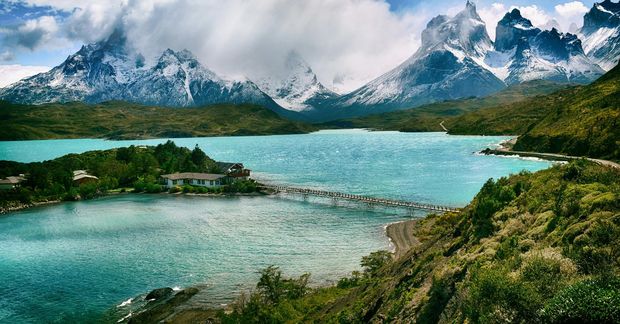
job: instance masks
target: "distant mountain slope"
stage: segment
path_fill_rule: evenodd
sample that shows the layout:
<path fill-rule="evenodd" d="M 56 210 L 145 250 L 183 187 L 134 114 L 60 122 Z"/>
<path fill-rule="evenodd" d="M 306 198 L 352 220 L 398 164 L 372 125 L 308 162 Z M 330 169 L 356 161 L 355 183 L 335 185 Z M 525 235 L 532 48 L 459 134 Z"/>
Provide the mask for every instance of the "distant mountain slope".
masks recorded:
<path fill-rule="evenodd" d="M 261 105 L 283 115 L 290 116 L 290 112 L 282 108 L 250 81 L 224 80 L 205 67 L 187 50 L 178 52 L 168 49 L 160 57 L 153 66 L 146 66 L 142 56 L 127 49 L 126 40 L 122 33 L 117 31 L 104 41 L 84 46 L 76 53 L 70 56 L 61 64 L 50 71 L 33 76 L 0 90 L 0 98 L 16 103 L 33 104 L 80 101 L 88 103 L 97 103 L 109 100 L 120 100 L 144 104 L 178 107 L 187 107 L 226 103 L 231 104 L 241 104 L 245 103 Z"/>
<path fill-rule="evenodd" d="M 303 111 L 312 110 L 316 107 L 320 106 L 325 102 L 336 98 L 339 95 L 330 90 L 318 81 L 318 78 L 309 65 L 297 52 L 291 51 L 287 56 L 284 66 L 284 75 L 253 78 L 259 87 L 285 109 L 296 111 Z"/>
<path fill-rule="evenodd" d="M 594 83 L 583 88 L 567 96 L 555 96 L 556 101 L 549 113 L 542 120 L 520 137 L 515 146 L 515 150 L 523 150 L 558 153 L 620 160 L 620 65 L 616 67 Z"/>
<path fill-rule="evenodd" d="M 620 160 L 620 68 L 616 67 L 595 82 L 589 85 L 574 87 L 545 96 L 513 104 L 470 112 L 447 122 L 451 134 L 500 134 L 521 135 L 515 146 L 515 150 L 557 153 Z"/>
<path fill-rule="evenodd" d="M 367 128 L 379 130 L 393 130 L 409 132 L 432 131 L 444 131 L 440 125 L 443 121 L 445 127 L 450 127 L 452 119 L 469 112 L 492 107 L 497 107 L 523 101 L 533 97 L 549 94 L 565 88 L 570 85 L 551 82 L 551 81 L 538 80 L 513 85 L 497 93 L 481 98 L 471 98 L 455 100 L 450 100 L 424 105 L 410 109 L 355 118 L 338 120 L 321 124 L 322 127 L 349 128 Z"/>
<path fill-rule="evenodd" d="M 0 132 L 0 140 L 20 140 L 70 138 L 88 138 L 133 139 L 181 137 L 252 135 L 294 134 L 315 131 L 315 127 L 306 124 L 290 121 L 263 107 L 254 105 L 220 105 L 190 108 L 177 108 L 146 106 L 117 101 L 98 104 L 89 104 L 77 103 L 30 105 L 13 104 L 0 100 L 0 118 L 3 122 Z"/>
<path fill-rule="evenodd" d="M 591 9 L 584 17 L 584 25 L 580 32 L 580 36 L 583 41 L 585 51 L 590 58 L 608 71 L 619 63 L 620 57 L 620 3 L 615 3 L 609 0 L 598 3 L 595 3 Z"/>

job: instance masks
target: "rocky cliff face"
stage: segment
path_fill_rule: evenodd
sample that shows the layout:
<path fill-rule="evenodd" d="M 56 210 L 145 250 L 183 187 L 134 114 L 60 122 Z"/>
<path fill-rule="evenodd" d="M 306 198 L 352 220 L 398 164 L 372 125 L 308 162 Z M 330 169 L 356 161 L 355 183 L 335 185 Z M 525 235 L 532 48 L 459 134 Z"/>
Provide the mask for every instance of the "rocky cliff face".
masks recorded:
<path fill-rule="evenodd" d="M 583 41 L 585 51 L 589 58 L 606 70 L 610 70 L 617 65 L 620 58 L 620 3 L 615 3 L 609 0 L 606 0 L 600 3 L 595 3 L 593 7 L 584 17 L 584 25 L 579 33 L 580 37 Z"/>
<path fill-rule="evenodd" d="M 496 28 L 497 34 L 495 45 L 495 53 L 490 53 L 485 60 L 491 69 L 495 69 L 498 76 L 509 85 L 539 79 L 561 82 L 580 83 L 589 83 L 601 76 L 605 72 L 600 67 L 589 59 L 584 53 L 581 42 L 576 35 L 568 33 L 561 33 L 556 29 L 542 30 L 533 26 L 530 20 L 523 17 L 517 8 L 505 15 Z M 492 58 L 502 58 L 496 61 Z"/>

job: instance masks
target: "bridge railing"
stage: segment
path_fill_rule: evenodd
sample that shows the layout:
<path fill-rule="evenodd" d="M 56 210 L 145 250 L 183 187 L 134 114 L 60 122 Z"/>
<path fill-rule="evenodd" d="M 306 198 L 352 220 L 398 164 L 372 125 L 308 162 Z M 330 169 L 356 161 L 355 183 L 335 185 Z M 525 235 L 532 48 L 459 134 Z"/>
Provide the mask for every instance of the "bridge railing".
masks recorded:
<path fill-rule="evenodd" d="M 414 202 L 365 196 L 337 192 L 303 188 L 291 187 L 279 185 L 263 185 L 263 187 L 278 192 L 292 193 L 306 195 L 311 195 L 321 197 L 325 197 L 348 200 L 368 203 L 373 204 L 379 204 L 391 207 L 401 207 L 415 209 L 422 209 L 434 211 L 449 212 L 455 212 L 460 210 L 456 208 L 445 206 L 425 204 Z"/>

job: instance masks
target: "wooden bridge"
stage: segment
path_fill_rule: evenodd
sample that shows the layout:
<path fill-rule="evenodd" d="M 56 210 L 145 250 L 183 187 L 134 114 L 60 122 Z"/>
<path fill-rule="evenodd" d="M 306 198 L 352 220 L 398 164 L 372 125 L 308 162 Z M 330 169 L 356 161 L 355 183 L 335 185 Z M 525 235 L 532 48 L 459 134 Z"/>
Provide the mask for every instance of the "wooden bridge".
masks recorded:
<path fill-rule="evenodd" d="M 298 194 L 304 196 L 312 196 L 328 198 L 335 200 L 342 200 L 363 203 L 370 205 L 378 205 L 387 207 L 391 207 L 411 209 L 419 209 L 440 212 L 456 212 L 460 209 L 451 207 L 436 205 L 426 204 L 414 202 L 373 197 L 335 192 L 293 187 L 278 185 L 264 185 L 263 183 L 262 187 L 279 193 Z"/>

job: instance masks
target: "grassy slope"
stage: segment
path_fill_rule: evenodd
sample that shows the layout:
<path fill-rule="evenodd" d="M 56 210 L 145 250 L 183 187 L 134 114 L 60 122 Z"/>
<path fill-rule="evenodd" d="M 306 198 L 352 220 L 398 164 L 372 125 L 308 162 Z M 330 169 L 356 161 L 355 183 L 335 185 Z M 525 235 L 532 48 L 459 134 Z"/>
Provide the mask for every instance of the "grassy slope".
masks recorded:
<path fill-rule="evenodd" d="M 516 150 L 523 150 L 571 154 L 572 155 L 596 157 L 620 160 L 620 66 L 618 66 L 594 83 L 569 94 L 562 98 L 557 98 L 559 104 L 553 106 L 544 118 L 520 137 L 515 146 Z"/>
<path fill-rule="evenodd" d="M 558 322 L 590 320 L 590 322 L 620 321 L 620 241 L 620 172 L 584 161 L 578 161 L 565 166 L 558 166 L 533 174 L 525 173 L 487 183 L 473 201 L 460 213 L 433 215 L 419 221 L 413 232 L 422 242 L 403 257 L 384 266 L 376 276 L 345 292 L 340 288 L 325 288 L 300 299 L 286 300 L 276 305 L 266 305 L 263 310 L 246 309 L 251 314 L 258 312 L 276 322 L 286 319 L 290 322 L 355 323 L 373 322 L 418 323 Z M 317 306 L 317 298 L 323 302 Z M 228 318 L 225 322 L 236 322 Z"/>
<path fill-rule="evenodd" d="M 101 138 L 124 139 L 163 137 L 182 137 L 236 135 L 260 135 L 298 133 L 304 133 L 316 130 L 313 126 L 287 120 L 264 108 L 250 105 L 221 105 L 198 108 L 173 108 L 151 107 L 119 102 L 111 102 L 94 105 L 88 105 L 79 103 L 49 104 L 36 106 L 11 104 L 6 102 L 0 102 L 0 116 L 3 126 L 0 130 L 0 140 L 18 140 L 64 138 Z"/>
<path fill-rule="evenodd" d="M 591 85 L 574 87 L 551 94 L 504 106 L 484 109 L 469 113 L 449 121 L 446 124 L 452 134 L 500 134 L 521 135 L 515 146 L 515 150 L 546 152 L 620 160 L 620 90 L 620 68 L 617 67 Z"/>
<path fill-rule="evenodd" d="M 446 120 L 446 126 L 450 119 L 468 112 L 488 107 L 495 107 L 521 101 L 534 96 L 548 94 L 566 87 L 566 85 L 545 81 L 534 81 L 508 88 L 496 94 L 486 97 L 447 101 L 431 104 L 407 110 L 342 120 L 321 124 L 322 127 L 349 128 L 368 128 L 380 130 L 417 131 L 443 131 L 439 124 L 442 120 Z"/>

